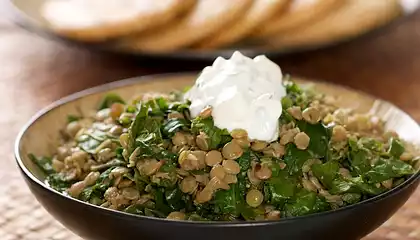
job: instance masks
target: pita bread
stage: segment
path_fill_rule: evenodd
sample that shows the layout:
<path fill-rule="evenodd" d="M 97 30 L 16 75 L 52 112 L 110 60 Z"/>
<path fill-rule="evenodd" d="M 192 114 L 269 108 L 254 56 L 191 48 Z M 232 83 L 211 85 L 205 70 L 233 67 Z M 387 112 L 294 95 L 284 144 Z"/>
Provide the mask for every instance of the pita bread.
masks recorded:
<path fill-rule="evenodd" d="M 338 5 L 342 4 L 347 0 L 292 0 L 291 4 L 287 8 L 284 12 L 273 18 L 265 24 L 261 26 L 258 30 L 254 35 L 256 37 L 266 37 L 275 34 L 286 32 L 308 24 L 328 13 L 329 11 L 333 11 Z"/>
<path fill-rule="evenodd" d="M 195 6 L 185 17 L 174 23 L 157 30 L 144 35 L 135 36 L 124 39 L 119 43 L 119 48 L 140 51 L 147 51 L 160 52 L 171 51 L 191 45 L 212 34 L 220 30 L 225 26 L 234 21 L 247 11 L 253 0 L 199 0 Z"/>
<path fill-rule="evenodd" d="M 192 4 L 197 0 L 94 0 L 48 0 L 43 6 L 41 12 L 53 30 L 62 35 L 79 40 L 86 41 L 103 41 L 108 39 L 130 34 L 134 32 L 140 32 L 167 22 L 176 16 L 176 15 L 185 4 Z"/>
<path fill-rule="evenodd" d="M 252 5 L 248 11 L 245 15 L 233 24 L 226 29 L 221 30 L 217 34 L 213 35 L 199 43 L 197 47 L 200 48 L 213 48 L 231 44 L 235 42 L 240 40 L 245 37 L 257 27 L 264 24 L 269 19 L 279 12 L 285 7 L 286 7 L 290 0 L 254 0 Z"/>
<path fill-rule="evenodd" d="M 331 13 L 320 20 L 310 25 L 285 34 L 281 34 L 267 38 L 267 42 L 271 45 L 277 47 L 285 47 L 306 46 L 323 44 L 360 35 L 389 22 L 393 19 L 402 14 L 402 9 L 398 0 L 346 0 L 346 4 Z"/>

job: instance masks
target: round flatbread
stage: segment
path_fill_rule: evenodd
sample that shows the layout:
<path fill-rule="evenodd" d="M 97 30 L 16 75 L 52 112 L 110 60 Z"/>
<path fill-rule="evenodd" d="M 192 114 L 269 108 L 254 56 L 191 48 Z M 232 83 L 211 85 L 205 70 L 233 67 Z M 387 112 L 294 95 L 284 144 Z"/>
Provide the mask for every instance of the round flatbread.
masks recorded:
<path fill-rule="evenodd" d="M 226 29 L 223 29 L 217 33 L 205 39 L 197 45 L 197 48 L 213 48 L 231 44 L 242 39 L 251 33 L 255 28 L 260 26 L 264 24 L 268 20 L 287 6 L 290 0 L 254 0 L 252 5 L 245 15 Z"/>
<path fill-rule="evenodd" d="M 145 35 L 141 35 L 127 38 L 122 40 L 119 44 L 120 48 L 138 51 L 149 51 L 157 52 L 172 51 L 195 43 L 222 29 L 224 26 L 228 25 L 247 11 L 253 0 L 198 0 L 198 1 L 194 8 L 183 18 L 177 22 L 164 27 L 163 28 L 149 33 Z"/>
<path fill-rule="evenodd" d="M 266 37 L 274 34 L 286 32 L 311 23 L 329 12 L 334 10 L 339 5 L 347 0 L 292 0 L 287 9 L 273 18 L 265 24 L 260 26 L 253 35 L 256 37 Z"/>
<path fill-rule="evenodd" d="M 48 0 L 43 6 L 41 10 L 42 14 L 53 30 L 62 35 L 75 39 L 85 41 L 102 41 L 142 31 L 165 23 L 174 18 L 179 11 L 184 8 L 184 4 L 190 4 L 197 0 L 93 0 Z"/>
<path fill-rule="evenodd" d="M 311 46 L 329 43 L 339 40 L 354 37 L 360 35 L 385 24 L 394 19 L 403 12 L 398 0 L 346 0 L 345 4 L 337 10 L 332 12 L 318 21 L 307 26 L 285 34 L 279 34 L 266 39 L 270 45 L 277 48 L 282 47 Z"/>

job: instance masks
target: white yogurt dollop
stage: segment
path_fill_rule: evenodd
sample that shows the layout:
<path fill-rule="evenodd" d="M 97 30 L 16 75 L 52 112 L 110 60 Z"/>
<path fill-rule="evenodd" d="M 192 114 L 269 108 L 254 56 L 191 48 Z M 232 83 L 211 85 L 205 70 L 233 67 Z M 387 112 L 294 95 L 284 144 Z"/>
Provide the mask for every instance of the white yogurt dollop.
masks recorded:
<path fill-rule="evenodd" d="M 277 65 L 264 56 L 258 56 L 253 59 L 247 57 L 236 51 L 228 61 L 221 57 L 217 58 L 212 66 L 206 67 L 196 81 L 195 85 L 185 94 L 184 98 L 191 101 L 190 111 L 193 118 L 198 116 L 202 110 L 208 106 L 212 106 L 212 115 L 215 125 L 222 129 L 226 128 L 229 132 L 235 129 L 243 129 L 247 131 L 250 139 L 270 142 L 278 139 L 279 124 L 278 120 L 281 115 L 282 111 L 281 99 L 286 95 L 286 91 L 282 83 L 282 73 L 278 65 Z"/>

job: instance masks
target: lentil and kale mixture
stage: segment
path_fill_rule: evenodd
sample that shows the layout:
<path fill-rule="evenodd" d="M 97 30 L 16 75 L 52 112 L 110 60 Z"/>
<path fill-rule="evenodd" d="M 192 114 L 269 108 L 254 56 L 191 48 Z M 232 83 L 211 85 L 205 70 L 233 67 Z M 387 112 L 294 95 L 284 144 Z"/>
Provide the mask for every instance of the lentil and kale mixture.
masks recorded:
<path fill-rule="evenodd" d="M 205 108 L 197 118 L 191 119 L 189 112 L 189 103 L 182 100 L 182 92 L 166 95 L 146 94 L 127 104 L 116 94 L 107 95 L 101 103 L 95 116 L 69 116 L 67 125 L 63 131 L 63 141 L 52 158 L 30 156 L 47 174 L 46 182 L 54 189 L 91 204 L 135 214 L 173 219 L 208 221 L 273 220 L 331 210 L 356 203 L 382 193 L 398 185 L 415 172 L 419 164 L 415 152 L 394 133 L 384 131 L 384 123 L 373 116 L 356 114 L 350 110 L 337 108 L 332 97 L 314 93 L 289 81 L 284 83 L 288 94 L 282 101 L 283 112 L 279 120 L 280 127 L 278 140 L 270 143 L 249 140 L 246 131 L 238 129 L 231 132 L 215 127 L 211 115 L 211 107 Z"/>

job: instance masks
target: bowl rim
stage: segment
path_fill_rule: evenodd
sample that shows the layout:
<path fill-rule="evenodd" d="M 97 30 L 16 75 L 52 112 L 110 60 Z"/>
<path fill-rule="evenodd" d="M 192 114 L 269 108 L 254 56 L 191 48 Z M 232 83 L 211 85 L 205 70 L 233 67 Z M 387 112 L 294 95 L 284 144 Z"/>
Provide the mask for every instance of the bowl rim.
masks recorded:
<path fill-rule="evenodd" d="M 349 211 L 362 205 L 368 205 L 373 204 L 381 200 L 395 195 L 420 179 L 420 169 L 405 181 L 396 187 L 390 190 L 368 199 L 337 209 L 302 216 L 283 218 L 279 220 L 246 221 L 240 222 L 218 221 L 199 221 L 171 220 L 128 213 L 121 211 L 106 208 L 91 204 L 71 197 L 55 190 L 36 177 L 24 164 L 20 151 L 21 141 L 27 130 L 39 119 L 51 111 L 63 105 L 86 96 L 132 85 L 155 81 L 173 81 L 173 78 L 197 76 L 198 72 L 178 72 L 172 73 L 154 74 L 129 78 L 103 84 L 74 93 L 64 97 L 54 102 L 43 108 L 34 115 L 23 126 L 19 132 L 15 141 L 14 148 L 14 154 L 16 162 L 23 175 L 33 183 L 44 190 L 66 200 L 75 202 L 98 211 L 102 211 L 103 214 L 110 215 L 121 218 L 128 218 L 140 220 L 150 220 L 162 223 L 170 223 L 182 225 L 199 225 L 202 227 L 236 227 L 259 226 L 287 223 L 298 221 L 302 219 L 310 219 L 333 214 L 339 212 Z M 372 96 L 361 91 L 337 84 L 321 81 L 296 77 L 296 78 L 305 80 L 309 83 L 320 83 L 344 89 L 378 100 L 382 101 L 396 108 L 416 122 L 412 117 L 393 104 L 381 99 Z"/>

